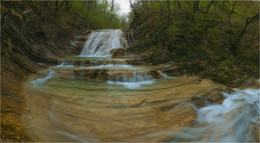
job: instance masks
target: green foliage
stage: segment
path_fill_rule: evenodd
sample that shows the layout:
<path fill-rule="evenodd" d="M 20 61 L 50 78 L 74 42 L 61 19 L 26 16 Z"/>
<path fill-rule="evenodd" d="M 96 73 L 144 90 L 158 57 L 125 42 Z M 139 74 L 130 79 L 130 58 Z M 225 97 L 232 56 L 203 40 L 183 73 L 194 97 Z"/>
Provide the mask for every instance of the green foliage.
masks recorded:
<path fill-rule="evenodd" d="M 124 15 L 120 15 L 118 14 L 119 6 L 115 3 L 113 3 L 113 1 L 102 0 L 98 0 L 96 1 L 69 1 L 69 6 L 70 4 L 69 11 L 67 11 L 67 12 L 72 14 L 76 17 L 83 19 L 86 23 L 88 27 L 92 27 L 89 29 L 110 29 L 121 28 L 125 28 L 126 24 L 126 16 Z M 63 4 L 61 10 L 66 13 L 66 7 L 64 5 L 66 4 Z M 62 4 L 62 1 L 58 2 Z"/>
<path fill-rule="evenodd" d="M 128 49 L 128 51 L 133 52 L 139 54 L 147 49 L 151 46 L 154 45 L 154 41 L 150 40 L 147 40 L 143 42 L 138 44 L 139 45 L 137 45 L 133 47 Z"/>
<path fill-rule="evenodd" d="M 240 40 L 241 32 L 247 18 L 254 15 L 257 11 L 257 3 L 253 2 L 237 2 L 235 6 L 233 1 L 225 1 L 213 2 L 210 6 L 210 2 L 199 1 L 199 9 L 197 13 L 192 10 L 194 2 L 184 1 L 176 1 L 172 2 L 162 1 L 155 1 L 151 2 L 147 1 L 139 1 L 134 4 L 137 10 L 138 16 L 132 22 L 132 28 L 136 31 L 140 31 L 140 37 L 147 37 L 152 45 L 161 45 L 163 48 L 167 46 L 168 51 L 167 55 L 172 56 L 169 59 L 179 62 L 193 60 L 204 60 L 208 58 L 219 59 L 223 58 L 226 59 L 232 54 L 232 47 L 238 47 L 237 44 Z M 149 34 L 149 37 L 145 36 Z M 259 36 L 255 34 L 255 36 Z"/>
<path fill-rule="evenodd" d="M 203 74 L 208 76 L 215 77 L 215 81 L 227 84 L 239 77 L 232 76 L 232 72 L 239 74 L 247 73 L 255 76 L 258 75 L 254 67 L 258 68 L 259 62 L 259 17 L 253 18 L 259 11 L 259 3 L 250 1 L 197 1 L 196 3 L 193 1 L 141 1 L 137 0 L 133 5 L 135 12 L 131 13 L 131 28 L 136 34 L 138 39 L 143 38 L 142 43 L 137 46 L 139 53 L 147 51 L 151 48 L 158 47 L 147 58 L 150 63 L 158 64 L 170 61 L 181 63 L 181 68 L 192 73 L 198 73 L 204 70 L 212 71 L 212 75 L 210 72 Z M 202 61 L 206 61 L 207 64 L 192 64 Z M 195 3 L 199 4 L 198 9 L 194 9 Z M 137 51 L 136 47 L 134 47 L 135 51 Z M 209 66 L 213 69 L 208 69 Z M 244 68 L 237 68 L 239 67 L 246 67 Z"/>

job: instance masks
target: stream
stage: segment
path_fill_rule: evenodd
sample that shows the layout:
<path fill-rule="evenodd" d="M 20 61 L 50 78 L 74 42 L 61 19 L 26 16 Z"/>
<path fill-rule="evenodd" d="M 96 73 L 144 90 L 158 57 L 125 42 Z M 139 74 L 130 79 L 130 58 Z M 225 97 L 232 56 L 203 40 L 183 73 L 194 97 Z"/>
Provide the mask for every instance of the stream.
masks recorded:
<path fill-rule="evenodd" d="M 224 85 L 220 85 L 208 80 L 203 80 L 193 76 L 189 76 L 171 77 L 159 70 L 157 66 L 133 65 L 131 60 L 127 59 L 118 59 L 112 58 L 111 51 L 118 48 L 128 48 L 128 44 L 124 37 L 124 33 L 120 30 L 99 30 L 91 33 L 86 41 L 83 49 L 80 55 L 76 56 L 59 58 L 59 64 L 42 71 L 40 71 L 38 75 L 32 76 L 24 86 L 24 94 L 26 95 L 27 105 L 23 118 L 27 128 L 26 133 L 35 141 L 62 142 L 73 142 L 77 141 L 81 142 L 108 141 L 112 142 L 125 141 L 137 142 L 142 141 L 154 141 L 187 142 L 191 141 L 202 142 L 218 141 L 229 142 L 255 142 L 259 141 L 259 89 L 243 89 L 245 90 L 234 89 L 234 93 L 227 93 Z"/>

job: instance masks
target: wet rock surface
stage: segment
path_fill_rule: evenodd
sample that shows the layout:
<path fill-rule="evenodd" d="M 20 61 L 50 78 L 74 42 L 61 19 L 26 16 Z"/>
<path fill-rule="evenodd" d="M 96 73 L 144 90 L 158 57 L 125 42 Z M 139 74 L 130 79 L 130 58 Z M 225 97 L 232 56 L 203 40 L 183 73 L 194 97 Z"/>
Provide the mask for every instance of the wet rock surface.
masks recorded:
<path fill-rule="evenodd" d="M 225 86 L 216 84 L 209 80 L 203 80 L 196 77 L 188 76 L 171 77 L 161 71 L 164 65 L 159 66 L 145 65 L 138 65 L 133 57 L 118 59 L 106 57 L 107 53 L 106 50 L 117 49 L 114 47 L 95 46 L 88 44 L 89 46 L 84 47 L 85 55 L 70 57 L 60 58 L 58 65 L 49 68 L 30 80 L 25 84 L 24 91 L 27 97 L 28 104 L 25 110 L 31 111 L 22 115 L 27 128 L 26 133 L 32 137 L 34 141 L 80 141 L 84 142 L 89 141 L 108 141 L 112 142 L 119 141 L 166 141 L 169 137 L 166 136 L 147 139 L 143 137 L 152 133 L 178 127 L 185 127 L 191 125 L 197 118 L 197 110 L 193 106 L 203 107 L 209 104 L 216 103 L 220 103 L 223 98 L 222 93 L 226 91 Z M 97 39 L 89 39 L 85 42 L 94 41 L 103 44 L 103 39 L 108 37 L 115 37 L 110 41 L 104 41 L 108 45 L 113 45 L 113 41 L 118 41 L 121 31 L 110 34 L 112 30 L 100 30 Z M 92 57 L 86 49 L 91 50 L 95 56 L 97 53 L 99 57 Z M 105 52 L 99 56 L 99 50 Z M 96 31 L 93 36 L 96 36 Z"/>
<path fill-rule="evenodd" d="M 41 69 L 45 68 L 50 65 L 57 63 L 56 57 L 79 53 L 84 42 L 77 38 L 75 38 L 76 35 L 80 35 L 82 34 L 75 29 L 78 27 L 68 28 L 74 30 L 67 31 L 68 25 L 64 25 L 60 23 L 67 23 L 56 17 L 47 10 L 44 14 L 39 13 L 39 9 L 25 4 L 21 2 L 1 2 L 1 80 L 1 141 L 15 141 L 17 142 L 30 141 L 29 137 L 25 135 L 24 126 L 21 116 L 24 112 L 24 108 L 27 102 L 23 93 L 23 82 L 27 79 L 29 75 L 36 74 Z M 58 23 L 54 23 L 52 19 L 56 19 Z"/>
<path fill-rule="evenodd" d="M 194 109 L 187 105 L 178 106 L 179 104 L 188 102 L 193 103 L 199 107 L 203 107 L 209 103 L 220 103 L 223 99 L 222 92 L 225 91 L 225 86 L 216 84 L 208 80 L 202 80 L 196 77 L 179 77 L 175 79 L 162 79 L 158 80 L 152 85 L 142 86 L 138 88 L 131 89 L 121 86 L 116 86 L 110 85 L 105 82 L 90 81 L 75 79 L 55 79 L 47 81 L 40 89 L 33 88 L 29 82 L 25 87 L 25 94 L 27 95 L 28 105 L 26 109 L 28 112 L 23 115 L 28 128 L 26 131 L 32 137 L 34 141 L 111 141 L 137 141 L 141 136 L 165 129 L 187 126 L 191 125 L 197 118 L 197 113 Z M 158 137 L 151 140 L 140 140 L 143 141 L 165 141 L 167 138 Z"/>
<path fill-rule="evenodd" d="M 136 65 L 146 65 L 142 58 L 133 54 L 125 54 L 125 49 L 116 49 L 112 51 L 115 57 L 125 59 L 111 60 L 104 59 L 88 60 L 83 60 L 78 57 L 60 58 L 56 58 L 65 56 L 78 54 L 82 48 L 85 38 L 89 35 L 91 31 L 79 32 L 75 29 L 83 30 L 76 22 L 71 25 L 65 25 L 66 21 L 54 23 L 53 19 L 61 20 L 50 13 L 38 13 L 37 7 L 24 6 L 23 3 L 18 2 L 14 5 L 16 10 L 11 9 L 10 3 L 6 2 L 1 5 L 2 14 L 1 15 L 1 64 L 1 141 L 15 141 L 19 142 L 38 141 L 114 141 L 171 141 L 171 138 L 167 136 L 162 136 L 149 139 L 143 139 L 140 137 L 154 132 L 171 128 L 187 126 L 192 125 L 197 118 L 197 114 L 195 110 L 187 105 L 178 106 L 187 102 L 192 103 L 198 107 L 204 107 L 209 104 L 216 103 L 220 103 L 224 100 L 222 93 L 231 90 L 225 86 L 217 84 L 211 81 L 192 76 L 188 77 L 177 77 L 177 79 L 163 79 L 164 76 L 157 71 L 159 70 L 171 76 L 177 76 L 189 73 L 174 64 L 164 65 L 149 67 L 149 70 L 141 70 L 136 72 L 137 76 L 152 75 L 145 79 L 150 82 L 139 88 L 128 88 L 123 85 L 117 85 L 116 81 L 139 81 L 131 70 L 122 68 L 85 69 L 61 68 L 53 73 L 54 78 L 37 87 L 33 87 L 30 80 L 36 78 L 42 80 L 51 73 L 49 72 L 42 74 L 41 70 L 53 65 L 64 63 L 65 66 L 71 63 L 75 66 L 102 66 L 112 64 L 123 65 L 127 64 Z M 252 78 L 242 77 L 244 88 L 250 86 L 259 87 L 259 82 Z M 199 64 L 200 69 L 196 63 L 192 68 L 198 72 L 203 69 L 203 65 Z M 148 56 L 150 53 L 146 53 L 141 56 Z M 253 131 L 256 135 L 259 132 Z M 29 78 L 24 85 L 25 80 Z M 113 81 L 112 84 L 107 81 Z"/>
<path fill-rule="evenodd" d="M 54 78 L 37 87 L 33 87 L 30 80 L 36 78 L 43 79 L 50 73 L 48 72 L 42 75 L 41 69 L 47 68 L 51 65 L 61 64 L 68 65 L 87 67 L 96 66 L 105 66 L 110 64 L 120 66 L 128 64 L 140 66 L 146 64 L 141 58 L 133 54 L 129 55 L 124 54 L 124 49 L 116 49 L 112 52 L 117 59 L 83 59 L 79 57 L 57 58 L 67 55 L 72 55 L 79 54 L 83 46 L 85 38 L 90 34 L 90 31 L 80 32 L 68 30 L 68 25 L 61 25 L 52 22 L 53 15 L 44 15 L 41 20 L 35 9 L 23 9 L 17 1 L 16 11 L 9 12 L 8 3 L 1 5 L 1 9 L 3 13 L 1 16 L 2 23 L 1 32 L 2 37 L 1 46 L 1 141 L 17 141 L 21 142 L 34 141 L 67 141 L 65 142 L 81 141 L 170 141 L 171 138 L 167 136 L 162 136 L 149 139 L 142 139 L 142 136 L 158 131 L 167 129 L 192 125 L 197 118 L 197 113 L 193 108 L 187 105 L 178 106 L 187 102 L 192 103 L 198 107 L 204 107 L 209 104 L 216 103 L 221 103 L 223 100 L 223 92 L 230 91 L 230 89 L 222 85 L 217 84 L 209 80 L 205 80 L 194 76 L 182 77 L 180 75 L 187 73 L 173 63 L 168 65 L 151 66 L 146 69 L 137 70 L 120 68 L 75 69 L 71 67 L 60 68 L 56 69 L 52 67 L 55 72 L 53 74 Z M 137 75 L 146 76 L 149 78 L 143 78 L 149 82 L 138 88 L 128 88 L 123 85 L 117 85 L 117 81 L 139 82 L 138 78 L 133 78 Z M 180 76 L 175 79 L 163 79 L 162 75 L 158 73 L 158 70 L 171 76 Z M 244 86 L 254 85 L 254 79 L 244 79 Z M 25 84 L 24 83 L 27 78 L 31 78 Z M 107 81 L 113 81 L 112 84 Z"/>

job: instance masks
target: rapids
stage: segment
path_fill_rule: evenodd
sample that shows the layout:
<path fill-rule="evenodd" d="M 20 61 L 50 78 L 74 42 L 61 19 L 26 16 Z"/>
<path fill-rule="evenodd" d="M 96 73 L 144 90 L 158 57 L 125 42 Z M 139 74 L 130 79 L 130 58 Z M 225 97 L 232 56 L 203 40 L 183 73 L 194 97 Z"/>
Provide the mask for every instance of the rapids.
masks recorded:
<path fill-rule="evenodd" d="M 173 77 L 167 75 L 161 71 L 155 66 L 143 66 L 131 65 L 131 61 L 127 59 L 115 59 L 111 58 L 111 51 L 116 48 L 127 48 L 127 44 L 124 38 L 122 30 L 99 30 L 91 34 L 86 41 L 84 48 L 79 56 L 60 58 L 57 66 L 50 67 L 46 70 L 39 72 L 39 75 L 31 77 L 24 87 L 24 93 L 28 102 L 23 118 L 27 128 L 26 133 L 35 141 L 62 142 L 72 142 L 77 141 L 81 142 L 108 141 L 112 142 L 119 141 L 171 141 L 176 142 L 199 141 L 226 141 L 241 142 L 258 141 L 259 133 L 259 89 L 249 89 L 241 90 L 235 89 L 234 93 L 227 93 L 226 87 L 215 83 L 209 80 L 202 80 L 196 77 L 191 76 Z"/>
<path fill-rule="evenodd" d="M 236 89 L 232 94 L 224 93 L 225 99 L 222 104 L 211 104 L 205 107 L 199 108 L 191 104 L 187 104 L 194 108 L 197 112 L 198 118 L 191 127 L 175 128 L 165 131 L 154 133 L 147 135 L 140 140 L 142 140 L 159 136 L 166 135 L 170 137 L 167 141 L 178 142 L 188 141 L 213 142 L 254 142 L 259 141 L 259 116 L 260 110 L 259 101 L 260 89 L 248 89 L 240 90 Z M 178 105 L 181 106 L 182 104 Z"/>

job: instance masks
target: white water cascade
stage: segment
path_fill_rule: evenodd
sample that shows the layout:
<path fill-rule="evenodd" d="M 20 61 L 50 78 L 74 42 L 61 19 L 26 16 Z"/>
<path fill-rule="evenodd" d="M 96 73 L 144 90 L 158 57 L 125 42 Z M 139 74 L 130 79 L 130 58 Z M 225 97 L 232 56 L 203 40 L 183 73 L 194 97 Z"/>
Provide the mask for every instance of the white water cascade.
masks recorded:
<path fill-rule="evenodd" d="M 215 104 L 210 105 L 200 108 L 198 108 L 194 105 L 190 103 L 183 103 L 173 108 L 178 108 L 183 105 L 189 105 L 197 111 L 198 117 L 195 126 L 196 127 L 177 128 L 165 131 L 154 133 L 147 135 L 141 139 L 154 137 L 164 135 L 168 135 L 172 137 L 171 141 L 174 142 L 190 142 L 194 141 L 198 142 L 253 142 L 259 139 L 259 131 L 260 119 L 259 115 L 260 111 L 259 101 L 260 91 L 259 89 L 249 89 L 241 90 L 235 89 L 235 92 L 231 94 L 223 93 L 225 98 L 225 99 L 221 105 Z"/>
<path fill-rule="evenodd" d="M 91 33 L 91 34 L 85 43 L 84 48 L 81 53 L 80 57 L 111 57 L 111 51 L 114 49 L 128 47 L 127 41 L 126 40 L 123 36 L 123 32 L 122 31 L 117 29 L 118 30 L 101 30 L 94 32 Z M 133 71 L 132 76 L 133 77 L 109 77 L 109 79 L 107 83 L 113 85 L 120 85 L 129 88 L 137 88 L 143 85 L 149 85 L 153 83 L 154 82 L 153 77 L 148 73 L 150 72 L 137 72 Z M 131 69 L 133 70 L 137 68 L 130 65 L 124 64 L 109 64 L 105 65 L 101 65 L 91 66 L 87 68 L 99 69 L 97 68 L 111 68 L 113 67 Z"/>
<path fill-rule="evenodd" d="M 153 78 L 150 74 L 149 72 L 133 72 L 132 75 L 132 77 L 117 77 L 115 78 L 109 77 L 109 81 L 106 83 L 113 85 L 120 85 L 124 86 L 128 88 L 137 88 L 144 85 L 149 85 L 154 83 L 154 79 Z"/>
<path fill-rule="evenodd" d="M 94 32 L 92 32 L 85 43 L 84 48 L 81 53 L 80 56 L 93 57 L 109 57 L 111 56 L 111 52 L 113 49 L 120 48 L 128 47 L 128 46 L 127 42 L 123 36 L 123 32 L 120 30 L 112 30 L 108 29 L 110 30 L 101 30 Z"/>

